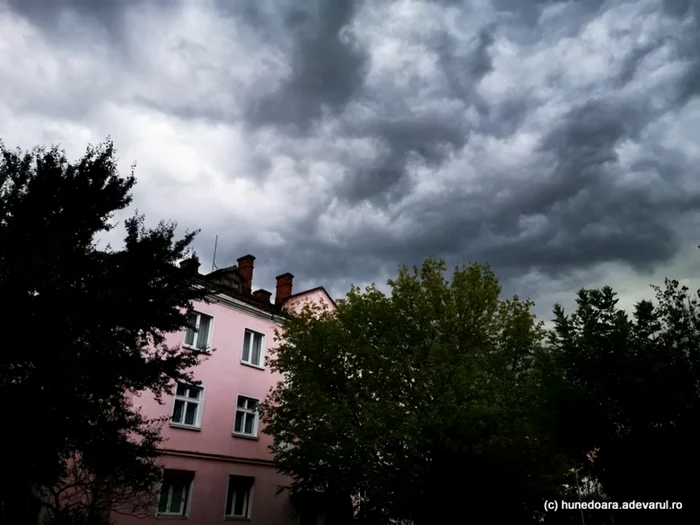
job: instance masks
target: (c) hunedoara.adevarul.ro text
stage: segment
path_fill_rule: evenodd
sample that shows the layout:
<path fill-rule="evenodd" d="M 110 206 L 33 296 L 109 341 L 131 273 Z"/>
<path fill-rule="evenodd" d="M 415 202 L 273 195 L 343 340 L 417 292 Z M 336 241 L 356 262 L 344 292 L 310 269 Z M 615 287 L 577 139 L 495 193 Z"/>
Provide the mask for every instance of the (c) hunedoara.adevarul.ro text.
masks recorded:
<path fill-rule="evenodd" d="M 544 500 L 544 507 L 545 511 L 571 510 L 680 510 L 684 507 L 681 502 L 662 501 L 646 502 L 634 501 L 620 503 L 616 502 L 596 501 L 583 502 L 575 501 L 571 502 L 562 500 Z"/>

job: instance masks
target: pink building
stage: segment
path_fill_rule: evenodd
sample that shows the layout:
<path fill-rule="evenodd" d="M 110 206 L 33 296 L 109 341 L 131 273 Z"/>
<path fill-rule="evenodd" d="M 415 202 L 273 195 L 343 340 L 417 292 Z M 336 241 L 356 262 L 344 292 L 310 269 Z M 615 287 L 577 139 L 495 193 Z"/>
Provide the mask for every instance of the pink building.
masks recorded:
<path fill-rule="evenodd" d="M 194 283 L 209 287 L 211 304 L 195 304 L 197 330 L 173 334 L 168 342 L 187 346 L 206 352 L 210 349 L 216 350 L 194 370 L 195 379 L 202 382 L 200 386 L 178 385 L 163 406 L 156 403 L 150 395 L 144 394 L 134 401 L 150 416 L 166 416 L 171 419 L 164 429 L 164 461 L 166 469 L 160 493 L 158 508 L 153 510 L 153 523 L 187 520 L 195 524 L 213 524 L 231 520 L 238 520 L 267 525 L 318 524 L 322 517 L 298 515 L 286 491 L 275 497 L 276 488 L 290 481 L 276 471 L 268 447 L 272 442 L 271 437 L 264 435 L 255 408 L 281 378 L 265 368 L 265 357 L 274 343 L 275 330 L 283 327 L 287 311 L 310 301 L 335 307 L 332 299 L 322 287 L 296 293 L 292 292 L 293 276 L 288 273 L 278 276 L 274 303 L 268 290 L 252 291 L 254 256 L 247 255 L 238 259 L 238 264 L 206 275 L 198 274 L 199 263 L 194 259 L 183 262 L 182 266 L 192 270 Z M 152 521 L 128 516 L 114 515 L 117 525 L 143 525 Z"/>

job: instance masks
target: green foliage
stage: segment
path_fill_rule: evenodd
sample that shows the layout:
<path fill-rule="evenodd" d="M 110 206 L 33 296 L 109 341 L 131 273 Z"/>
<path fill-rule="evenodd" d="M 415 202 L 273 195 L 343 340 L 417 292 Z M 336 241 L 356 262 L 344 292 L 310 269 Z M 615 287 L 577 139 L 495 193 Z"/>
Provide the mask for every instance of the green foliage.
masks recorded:
<path fill-rule="evenodd" d="M 173 381 L 190 378 L 187 370 L 198 362 L 198 354 L 165 345 L 164 335 L 185 327 L 193 300 L 203 299 L 203 293 L 192 289 L 188 277 L 175 263 L 187 255 L 195 233 L 186 233 L 182 239 L 175 239 L 176 224 L 162 222 L 154 229 L 145 228 L 143 216 L 136 215 L 125 221 L 126 233 L 122 250 L 98 249 L 95 236 L 110 229 L 114 213 L 129 206 L 135 177 L 119 175 L 111 141 L 96 147 L 89 147 L 82 159 L 72 164 L 59 149 L 37 148 L 28 153 L 6 149 L 0 142 L 0 296 L 4 301 L 4 350 L 0 355 L 0 396 L 3 400 L 3 419 L 13 432 L 7 432 L 10 469 L 3 478 L 12 484 L 0 492 L 0 512 L 7 516 L 18 515 L 17 503 L 30 492 L 56 486 L 70 474 L 65 461 L 78 451 L 84 468 L 104 482 L 146 490 L 159 478 L 157 446 L 160 440 L 157 424 L 131 408 L 131 393 L 149 389 L 160 395 Z"/>
<path fill-rule="evenodd" d="M 335 313 L 308 308 L 286 325 L 285 338 L 268 363 L 287 377 L 261 406 L 262 417 L 275 441 L 274 449 L 280 470 L 294 477 L 293 492 L 320 491 L 359 496 L 354 508 L 360 522 L 383 523 L 389 518 L 414 520 L 417 525 L 440 522 L 468 512 L 487 512 L 491 519 L 513 519 L 526 524 L 541 507 L 541 498 L 556 494 L 566 473 L 565 461 L 555 452 L 546 431 L 551 424 L 540 394 L 542 378 L 535 365 L 544 331 L 531 312 L 532 303 L 515 298 L 501 301 L 498 280 L 488 267 L 477 265 L 455 269 L 451 281 L 446 281 L 444 263 L 430 258 L 412 272 L 402 267 L 388 297 L 373 286 L 362 291 L 354 286 Z"/>
<path fill-rule="evenodd" d="M 631 318 L 618 308 L 616 294 L 608 287 L 598 290 L 582 290 L 578 296 L 578 309 L 567 316 L 558 305 L 555 309 L 555 327 L 550 340 L 552 358 L 558 370 L 559 438 L 590 476 L 600 481 L 606 493 L 615 501 L 679 501 L 685 504 L 684 512 L 664 511 L 664 523 L 698 523 L 700 513 L 691 507 L 700 486 L 691 473 L 700 466 L 700 454 L 697 444 L 700 439 L 700 374 L 699 333 L 697 296 L 675 281 L 666 280 L 664 288 L 656 288 L 656 302 L 644 301 L 638 303 Z M 621 513 L 615 517 L 617 525 L 637 522 L 634 513 Z M 594 462 L 586 460 L 585 453 L 598 446 L 600 450 Z"/>

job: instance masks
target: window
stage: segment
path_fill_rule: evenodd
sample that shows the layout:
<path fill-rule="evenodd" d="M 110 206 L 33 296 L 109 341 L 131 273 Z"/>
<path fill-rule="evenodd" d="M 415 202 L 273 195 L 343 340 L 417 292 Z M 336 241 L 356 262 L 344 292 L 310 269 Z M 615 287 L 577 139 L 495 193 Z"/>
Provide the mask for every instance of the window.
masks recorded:
<path fill-rule="evenodd" d="M 230 475 L 228 484 L 225 513 L 226 518 L 234 517 L 241 518 L 250 518 L 250 513 L 252 490 L 254 478 L 232 475 Z"/>
<path fill-rule="evenodd" d="M 161 487 L 157 512 L 158 516 L 186 516 L 189 510 L 189 502 L 194 472 L 173 470 L 166 469 L 164 475 Z"/>
<path fill-rule="evenodd" d="M 247 436 L 257 437 L 258 424 L 257 415 L 257 406 L 259 402 L 257 399 L 242 396 L 238 396 L 234 427 L 234 433 Z"/>
<path fill-rule="evenodd" d="M 196 428 L 201 427 L 201 419 L 203 404 L 203 388 L 178 382 L 176 391 L 171 422 L 172 424 Z"/>
<path fill-rule="evenodd" d="M 184 342 L 185 346 L 197 349 L 197 350 L 206 351 L 210 349 L 213 330 L 213 317 L 208 315 L 194 312 L 188 321 L 188 327 L 186 333 Z"/>
<path fill-rule="evenodd" d="M 295 521 L 297 525 L 325 525 L 325 516 L 323 512 L 319 511 L 306 511 L 299 514 Z"/>
<path fill-rule="evenodd" d="M 264 336 L 263 334 L 247 329 L 245 330 L 242 357 L 241 362 L 255 366 L 262 367 L 263 365 L 263 355 L 264 351 L 263 348 Z"/>

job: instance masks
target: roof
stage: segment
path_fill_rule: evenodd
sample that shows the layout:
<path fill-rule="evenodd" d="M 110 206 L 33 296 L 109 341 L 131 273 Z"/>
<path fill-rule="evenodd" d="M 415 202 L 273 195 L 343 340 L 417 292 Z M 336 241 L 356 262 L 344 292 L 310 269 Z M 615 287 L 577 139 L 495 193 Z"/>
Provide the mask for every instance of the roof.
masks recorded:
<path fill-rule="evenodd" d="M 203 275 L 205 277 L 209 278 L 209 277 L 221 274 L 233 272 L 237 273 L 242 279 L 243 277 L 237 265 L 233 265 L 228 267 L 216 269 L 216 270 L 207 274 Z M 198 275 L 202 276 L 202 274 Z"/>
<path fill-rule="evenodd" d="M 234 288 L 218 282 L 212 282 L 209 278 L 217 272 L 213 272 L 206 275 L 199 274 L 193 277 L 195 281 L 213 291 L 224 294 L 258 308 L 263 311 L 279 315 L 286 315 L 280 306 L 273 303 L 264 303 L 251 294 L 244 293 Z M 230 270 L 231 268 L 218 270 Z"/>
<path fill-rule="evenodd" d="M 266 303 L 259 300 L 253 295 L 242 292 L 234 288 L 218 282 L 211 282 L 210 277 L 215 277 L 222 273 L 230 272 L 232 270 L 238 271 L 236 266 L 220 269 L 205 275 L 199 273 L 193 277 L 195 281 L 213 291 L 224 294 L 258 308 L 263 311 L 286 317 L 288 317 L 288 313 L 284 309 L 284 304 L 291 299 L 301 297 L 308 294 L 319 291 L 323 292 L 334 307 L 336 306 L 335 302 L 322 285 L 317 287 L 299 292 L 292 295 L 281 306 L 274 303 Z"/>

